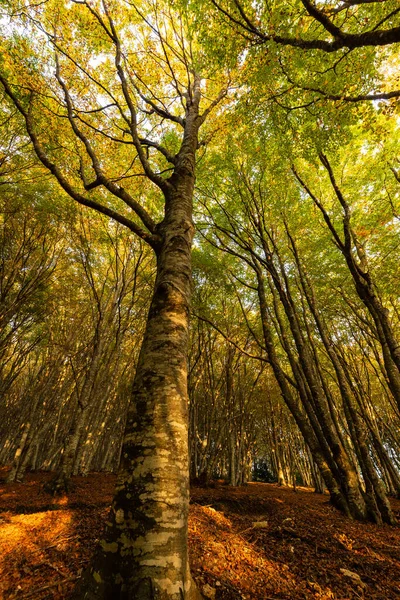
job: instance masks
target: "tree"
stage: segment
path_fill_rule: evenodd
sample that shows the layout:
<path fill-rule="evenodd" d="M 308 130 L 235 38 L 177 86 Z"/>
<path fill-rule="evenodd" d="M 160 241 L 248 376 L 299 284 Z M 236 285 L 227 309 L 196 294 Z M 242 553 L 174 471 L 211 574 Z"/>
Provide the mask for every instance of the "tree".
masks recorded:
<path fill-rule="evenodd" d="M 329 287 L 329 275 L 335 269 L 319 261 L 324 243 L 319 232 L 319 252 L 309 250 L 306 267 L 298 249 L 298 239 L 305 239 L 310 246 L 314 233 L 305 229 L 311 211 L 309 205 L 303 218 L 304 195 L 295 201 L 297 190 L 287 171 L 279 172 L 283 162 L 270 138 L 270 147 L 260 155 L 252 151 L 254 140 L 241 141 L 241 154 L 234 152 L 235 139 L 232 134 L 224 159 L 224 179 L 217 181 L 213 179 L 203 183 L 201 192 L 204 206 L 203 229 L 206 240 L 242 263 L 235 271 L 241 289 L 242 305 L 247 306 L 258 295 L 262 339 L 260 343 L 259 327 L 251 318 L 249 329 L 270 363 L 284 399 L 313 455 L 335 505 L 347 514 L 361 520 L 394 522 L 394 517 L 373 458 L 374 450 L 366 432 L 367 425 L 358 411 L 358 401 L 353 382 L 338 352 L 336 338 L 340 336 L 341 328 L 332 331 L 320 309 L 313 285 L 306 271 L 311 260 L 317 272 L 324 273 Z M 337 387 L 333 390 L 326 376 L 326 371 Z M 333 313 L 329 321 L 336 321 Z M 213 159 L 219 164 L 220 157 Z"/>
<path fill-rule="evenodd" d="M 389 317 L 389 312 L 380 299 L 376 284 L 370 273 L 367 254 L 363 244 L 352 227 L 350 207 L 337 182 L 331 165 L 328 159 L 324 154 L 320 154 L 320 159 L 329 176 L 332 187 L 343 210 L 343 241 L 323 205 L 320 201 L 301 178 L 294 168 L 294 174 L 302 187 L 312 199 L 321 212 L 328 227 L 333 236 L 335 243 L 340 250 L 345 259 L 353 280 L 358 295 L 367 308 L 374 322 L 379 341 L 382 347 L 383 358 L 389 385 L 400 411 L 400 348 Z"/>
<path fill-rule="evenodd" d="M 78 587 L 75 597 L 112 599 L 117 597 L 170 599 L 195 598 L 198 594 L 190 577 L 187 546 L 188 479 L 187 423 L 187 369 L 188 317 L 191 289 L 192 204 L 195 174 L 195 156 L 200 145 L 199 130 L 210 113 L 227 94 L 226 84 L 216 91 L 202 77 L 201 64 L 184 15 L 151 3 L 135 6 L 116 3 L 76 1 L 72 5 L 49 3 L 37 6 L 11 5 L 14 12 L 9 25 L 12 35 L 5 40 L 5 54 L 0 79 L 6 95 L 24 120 L 26 130 L 38 159 L 73 199 L 121 223 L 150 245 L 156 255 L 157 275 L 135 378 L 125 433 L 116 491 L 106 531 L 92 564 Z M 148 181 L 163 197 L 148 191 L 147 206 L 134 198 L 148 190 Z M 211 101 L 202 101 L 203 89 L 216 98 Z M 22 35 L 15 23 L 23 22 L 27 31 Z M 148 211 L 152 204 L 154 217 Z"/>

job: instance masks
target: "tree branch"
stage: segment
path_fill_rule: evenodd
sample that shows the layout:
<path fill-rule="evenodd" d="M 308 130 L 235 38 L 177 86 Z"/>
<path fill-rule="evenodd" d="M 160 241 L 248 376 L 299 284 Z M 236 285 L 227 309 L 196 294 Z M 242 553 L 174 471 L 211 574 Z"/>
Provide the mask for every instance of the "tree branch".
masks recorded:
<path fill-rule="evenodd" d="M 311 16 L 323 26 L 325 30 L 329 32 L 335 39 L 337 38 L 342 39 L 345 34 L 338 27 L 334 25 L 330 19 L 311 2 L 308 0 L 301 0 L 309 15 Z"/>
<path fill-rule="evenodd" d="M 295 177 L 302 187 L 320 210 L 328 227 L 332 234 L 338 248 L 343 249 L 344 245 L 337 232 L 328 214 L 319 199 L 315 196 L 307 185 L 302 179 L 293 164 L 292 169 L 291 169 Z"/>
<path fill-rule="evenodd" d="M 101 16 L 90 7 L 90 11 L 95 17 L 99 23 L 107 33 L 115 47 L 115 64 L 118 75 L 121 82 L 122 92 L 129 109 L 130 118 L 127 122 L 132 138 L 134 144 L 145 173 L 149 179 L 154 183 L 165 193 L 169 188 L 169 182 L 155 173 L 154 173 L 146 157 L 137 132 L 137 116 L 135 107 L 131 96 L 123 67 L 121 62 L 122 54 L 120 41 L 113 21 L 109 12 L 105 0 L 102 3 L 107 17 L 110 29 L 105 24 Z"/>
<path fill-rule="evenodd" d="M 85 196 L 77 191 L 64 176 L 59 167 L 54 163 L 50 159 L 45 152 L 35 132 L 30 114 L 24 107 L 12 90 L 11 86 L 0 72 L 0 83 L 2 84 L 6 94 L 25 120 L 26 129 L 36 154 L 41 163 L 54 175 L 60 185 L 69 196 L 79 203 L 95 210 L 111 218 L 125 226 L 149 244 L 151 247 L 156 248 L 159 240 L 158 236 L 148 233 L 131 220 L 110 208 L 101 204 L 100 203 Z"/>
<path fill-rule="evenodd" d="M 254 355 L 251 354 L 242 348 L 235 342 L 230 338 L 214 323 L 208 319 L 192 311 L 193 315 L 200 320 L 207 323 L 212 327 L 229 343 L 237 349 L 244 355 L 250 358 L 254 359 L 270 364 L 270 360 L 262 356 Z"/>
<path fill-rule="evenodd" d="M 328 32 L 334 37 L 333 41 L 321 39 L 306 40 L 301 38 L 293 37 L 288 37 L 272 34 L 267 34 L 260 30 L 251 20 L 247 15 L 238 0 L 233 1 L 239 13 L 240 18 L 235 17 L 232 13 L 225 9 L 215 0 L 211 0 L 215 7 L 232 22 L 251 35 L 251 40 L 255 38 L 260 43 L 273 42 L 280 45 L 289 46 L 305 49 L 317 49 L 329 53 L 337 51 L 343 48 L 347 48 L 352 49 L 371 46 L 383 46 L 399 42 L 400 40 L 400 27 L 394 27 L 386 30 L 374 29 L 365 32 L 356 34 L 346 33 L 332 23 L 325 13 L 316 8 L 314 4 L 307 0 L 301 0 L 310 16 L 320 23 L 324 28 Z M 250 39 L 247 34 L 246 39 Z"/>
<path fill-rule="evenodd" d="M 122 188 L 118 186 L 107 178 L 102 170 L 98 159 L 88 139 L 78 127 L 73 115 L 73 107 L 71 98 L 67 87 L 60 74 L 58 57 L 56 54 L 56 77 L 63 90 L 67 107 L 68 117 L 72 129 L 75 134 L 81 141 L 84 145 L 88 155 L 92 162 L 92 166 L 96 176 L 95 181 L 89 184 L 84 183 L 84 187 L 88 191 L 98 186 L 102 185 L 114 195 L 123 200 L 137 215 L 151 233 L 155 233 L 155 223 L 145 209 L 137 202 Z M 83 177 L 83 167 L 81 170 Z"/>

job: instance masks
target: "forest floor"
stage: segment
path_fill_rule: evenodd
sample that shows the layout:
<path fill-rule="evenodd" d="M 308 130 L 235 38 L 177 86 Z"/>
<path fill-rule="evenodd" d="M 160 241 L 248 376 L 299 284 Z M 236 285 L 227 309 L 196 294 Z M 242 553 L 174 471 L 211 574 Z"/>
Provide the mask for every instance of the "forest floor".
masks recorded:
<path fill-rule="evenodd" d="M 315 600 L 391 600 L 400 599 L 400 527 L 380 526 L 355 522 L 345 518 L 329 504 L 327 496 L 315 494 L 303 487 L 296 491 L 270 484 L 252 483 L 237 489 L 219 483 L 209 489 L 193 487 L 189 529 L 192 572 L 199 587 L 211 598 L 218 600 Z M 102 530 L 112 496 L 115 479 L 113 475 L 97 474 L 74 478 L 74 488 L 67 496 L 53 499 L 42 490 L 42 484 L 50 478 L 48 473 L 29 474 L 24 484 L 4 484 L 6 470 L 0 470 L 0 598 L 6 600 L 65 600 L 92 554 Z M 400 523 L 400 501 L 393 501 L 393 506 Z"/>

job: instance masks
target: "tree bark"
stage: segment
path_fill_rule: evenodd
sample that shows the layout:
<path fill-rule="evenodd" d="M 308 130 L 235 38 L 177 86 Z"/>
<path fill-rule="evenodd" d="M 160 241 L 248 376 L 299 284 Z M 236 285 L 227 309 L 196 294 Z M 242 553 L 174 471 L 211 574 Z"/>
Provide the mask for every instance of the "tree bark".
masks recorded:
<path fill-rule="evenodd" d="M 194 162 L 199 124 L 198 107 L 192 104 L 187 115 L 184 137 L 174 173 L 169 180 L 169 190 L 165 195 L 165 217 L 158 227 L 160 241 L 156 250 L 157 260 L 157 273 L 154 291 L 133 386 L 133 396 L 129 409 L 115 494 L 106 530 L 95 557 L 73 594 L 75 600 L 193 600 L 202 598 L 190 576 L 187 539 L 187 528 L 189 497 L 187 365 L 189 314 L 191 290 L 191 248 L 194 231 L 192 220 L 192 202 L 194 186 Z"/>

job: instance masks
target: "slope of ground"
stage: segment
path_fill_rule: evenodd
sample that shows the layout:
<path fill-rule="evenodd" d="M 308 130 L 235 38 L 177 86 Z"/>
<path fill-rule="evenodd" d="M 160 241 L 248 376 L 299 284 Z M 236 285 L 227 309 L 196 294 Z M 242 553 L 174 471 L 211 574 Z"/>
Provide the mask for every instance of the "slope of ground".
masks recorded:
<path fill-rule="evenodd" d="M 207 594 L 217 600 L 255 599 L 260 600 L 354 600 L 394 600 L 400 597 L 400 528 L 352 522 L 341 515 L 329 504 L 327 496 L 317 495 L 303 488 L 294 493 L 292 489 L 254 483 L 235 490 L 220 483 L 211 488 L 193 488 L 190 516 L 190 539 L 192 570 L 199 587 Z M 92 474 L 86 478 L 75 478 L 73 490 L 66 497 L 54 499 L 43 492 L 42 485 L 50 476 L 43 473 L 28 475 L 25 484 L 4 484 L 5 471 L 0 486 L 0 598 L 7 600 L 23 600 L 66 599 L 76 580 L 92 554 L 108 510 L 115 479 L 112 475 Z M 393 501 L 394 508 L 400 521 L 400 501 Z"/>

